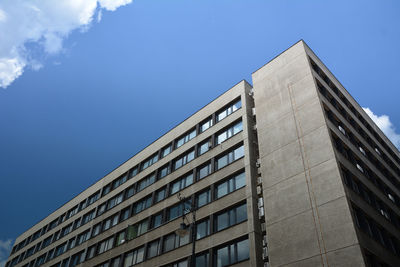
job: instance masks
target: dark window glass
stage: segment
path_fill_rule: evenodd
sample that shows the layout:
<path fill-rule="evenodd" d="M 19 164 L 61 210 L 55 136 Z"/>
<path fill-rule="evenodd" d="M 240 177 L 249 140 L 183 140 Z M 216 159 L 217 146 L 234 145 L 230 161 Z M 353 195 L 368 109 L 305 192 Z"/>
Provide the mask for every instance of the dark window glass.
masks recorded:
<path fill-rule="evenodd" d="M 197 206 L 200 207 L 201 207 L 209 203 L 211 200 L 210 190 L 206 190 L 208 191 L 205 191 L 201 193 L 197 196 Z"/>
<path fill-rule="evenodd" d="M 209 235 L 210 233 L 210 224 L 209 219 L 206 220 L 201 222 L 196 225 L 196 239 L 200 239 L 204 237 Z"/>
<path fill-rule="evenodd" d="M 147 258 L 151 258 L 157 256 L 159 251 L 159 240 L 155 240 L 157 241 L 154 241 L 148 244 L 147 253 Z"/>

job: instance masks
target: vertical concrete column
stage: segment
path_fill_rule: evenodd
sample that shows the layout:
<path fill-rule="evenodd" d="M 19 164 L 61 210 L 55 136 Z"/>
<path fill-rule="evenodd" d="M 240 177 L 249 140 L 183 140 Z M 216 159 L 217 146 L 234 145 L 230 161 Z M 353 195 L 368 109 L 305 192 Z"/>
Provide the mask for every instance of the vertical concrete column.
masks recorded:
<path fill-rule="evenodd" d="M 262 179 L 270 266 L 364 266 L 361 253 L 332 145 L 315 82 L 312 73 L 307 54 L 307 48 L 302 40 L 258 70 L 253 75 L 255 107 Z"/>

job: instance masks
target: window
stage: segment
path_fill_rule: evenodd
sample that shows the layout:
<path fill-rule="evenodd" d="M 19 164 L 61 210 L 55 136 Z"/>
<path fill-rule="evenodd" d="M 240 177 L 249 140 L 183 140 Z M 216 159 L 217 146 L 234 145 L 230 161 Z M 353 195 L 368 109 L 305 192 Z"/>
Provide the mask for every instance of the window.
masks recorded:
<path fill-rule="evenodd" d="M 36 264 L 36 266 L 40 266 L 44 263 L 45 259 L 45 256 L 47 255 L 43 254 L 45 255 L 41 255 L 41 256 L 37 258 L 35 266 Z"/>
<path fill-rule="evenodd" d="M 98 254 L 100 254 L 106 251 L 111 249 L 112 247 L 113 249 L 114 237 L 110 237 L 112 238 L 109 238 L 101 242 L 100 241 L 98 252 Z"/>
<path fill-rule="evenodd" d="M 125 242 L 126 232 L 124 231 L 121 232 L 117 234 L 117 239 L 116 246 L 118 246 L 124 243 Z"/>
<path fill-rule="evenodd" d="M 123 199 L 123 195 L 121 192 L 120 194 L 112 198 L 108 201 L 107 210 L 108 210 L 121 203 Z"/>
<path fill-rule="evenodd" d="M 196 130 L 195 129 L 191 130 L 191 131 L 187 133 L 176 141 L 176 148 L 180 147 L 181 146 L 195 137 L 196 137 Z"/>
<path fill-rule="evenodd" d="M 122 211 L 120 217 L 120 222 L 121 222 L 129 218 L 130 214 L 130 208 L 128 208 L 130 207 L 126 208 L 123 210 Z"/>
<path fill-rule="evenodd" d="M 104 213 L 106 209 L 106 203 L 101 204 L 98 208 L 97 215 L 98 216 Z"/>
<path fill-rule="evenodd" d="M 216 186 L 216 198 L 219 198 L 236 190 L 240 188 L 245 186 L 246 183 L 245 178 L 245 173 L 243 172 L 221 183 Z"/>
<path fill-rule="evenodd" d="M 112 184 L 112 189 L 115 189 L 116 188 L 127 181 L 128 175 L 129 174 L 124 174 L 124 175 L 115 180 Z"/>
<path fill-rule="evenodd" d="M 143 262 L 144 258 L 144 247 L 139 247 L 141 248 L 136 249 L 131 252 L 126 254 L 125 257 L 123 266 L 126 267 L 127 267 Z"/>
<path fill-rule="evenodd" d="M 111 185 L 109 184 L 103 188 L 102 195 L 103 196 L 107 195 L 111 190 Z"/>
<path fill-rule="evenodd" d="M 120 259 L 120 257 L 115 257 L 117 258 L 112 259 L 110 267 L 119 267 Z"/>
<path fill-rule="evenodd" d="M 127 231 L 127 240 L 130 240 L 139 236 L 148 231 L 148 219 L 146 219 L 134 225 L 132 225 L 128 226 Z"/>
<path fill-rule="evenodd" d="M 154 173 L 150 175 L 138 182 L 138 192 L 142 190 L 155 182 L 155 175 Z"/>
<path fill-rule="evenodd" d="M 68 249 L 71 249 L 75 247 L 76 242 L 76 238 L 75 237 L 71 239 L 70 238 L 68 245 Z"/>
<path fill-rule="evenodd" d="M 69 267 L 73 267 L 79 264 L 84 261 L 85 255 L 84 251 L 80 251 L 82 252 L 79 252 L 71 257 L 71 261 L 70 262 Z"/>
<path fill-rule="evenodd" d="M 163 266 L 164 267 L 186 267 L 190 266 L 188 265 L 188 261 L 186 258 L 185 260 L 181 260 L 177 262 Z M 198 266 L 200 265 L 195 265 Z M 201 267 L 203 267 L 202 265 Z"/>
<path fill-rule="evenodd" d="M 61 236 L 64 236 L 71 232 L 73 225 L 72 223 L 63 228 L 61 232 Z"/>
<path fill-rule="evenodd" d="M 58 219 L 57 219 L 53 221 L 49 224 L 49 226 L 47 230 L 47 232 L 55 228 L 58 224 Z"/>
<path fill-rule="evenodd" d="M 79 206 L 77 204 L 73 209 L 69 210 L 67 214 L 67 219 L 71 217 L 77 213 L 78 211 Z M 34 238 L 35 236 L 31 239 L 33 240 L 37 238 Z M 39 235 L 38 237 L 40 236 L 40 232 L 39 231 Z"/>
<path fill-rule="evenodd" d="M 211 139 L 209 139 L 205 141 L 200 144 L 198 148 L 198 154 L 199 156 L 205 153 L 210 149 L 212 145 L 211 143 Z"/>
<path fill-rule="evenodd" d="M 196 196 L 196 201 L 198 209 L 199 208 L 211 202 L 211 196 L 210 189 L 207 189 L 207 190 L 200 193 Z"/>
<path fill-rule="evenodd" d="M 77 243 L 78 245 L 81 244 L 89 239 L 90 235 L 90 230 L 88 230 L 84 232 L 79 235 L 78 236 L 78 243 Z"/>
<path fill-rule="evenodd" d="M 198 169 L 197 174 L 198 179 L 201 179 L 207 176 L 211 173 L 211 162 L 207 163 L 207 164 L 203 166 Z"/>
<path fill-rule="evenodd" d="M 162 178 L 166 176 L 170 173 L 170 170 L 169 165 L 167 165 L 165 166 L 160 169 L 158 175 L 159 173 L 159 178 Z"/>
<path fill-rule="evenodd" d="M 46 247 L 51 243 L 52 237 L 53 236 L 50 236 L 44 240 L 42 244 L 41 249 L 45 248 Z M 71 223 L 71 227 L 72 229 L 72 225 Z"/>
<path fill-rule="evenodd" d="M 134 213 L 136 214 L 147 208 L 151 207 L 152 197 L 151 195 L 139 201 L 135 204 Z"/>
<path fill-rule="evenodd" d="M 156 190 L 155 197 L 155 202 L 157 203 L 163 200 L 164 198 L 165 200 L 166 194 L 166 187 L 165 187 L 161 189 L 157 191 Z"/>
<path fill-rule="evenodd" d="M 75 220 L 74 223 L 73 229 L 76 229 L 80 227 L 81 225 L 81 218 L 79 218 Z M 57 235 L 56 240 L 58 240 L 59 236 L 58 237 Z"/>
<path fill-rule="evenodd" d="M 101 229 L 101 223 L 99 223 L 93 227 L 92 237 L 93 235 L 93 237 L 99 234 Z"/>
<path fill-rule="evenodd" d="M 243 204 L 230 210 L 229 210 L 216 216 L 216 230 L 219 231 L 231 226 L 242 222 L 246 220 L 247 220 L 247 210 L 246 203 Z"/>
<path fill-rule="evenodd" d="M 67 242 L 66 242 L 62 244 L 57 247 L 55 252 L 55 256 L 58 256 L 62 254 L 66 251 L 67 246 Z"/>
<path fill-rule="evenodd" d="M 172 147 L 171 144 L 169 145 L 168 146 L 163 148 L 161 153 L 161 157 L 165 157 L 166 156 L 172 151 Z"/>
<path fill-rule="evenodd" d="M 205 121 L 200 124 L 200 132 L 203 132 L 210 128 L 213 124 L 212 117 L 209 118 Z"/>
<path fill-rule="evenodd" d="M 236 160 L 244 156 L 244 149 L 243 145 L 226 154 L 216 159 L 216 168 L 217 170 L 222 168 Z"/>
<path fill-rule="evenodd" d="M 90 205 L 94 203 L 96 201 L 97 201 L 100 195 L 100 191 L 97 192 L 89 197 L 88 200 L 88 205 Z"/>
<path fill-rule="evenodd" d="M 113 226 L 115 226 L 118 222 L 118 214 L 116 214 L 106 219 L 103 223 L 103 231 L 107 230 Z"/>
<path fill-rule="evenodd" d="M 175 160 L 174 167 L 176 169 L 177 169 L 185 165 L 189 162 L 193 160 L 195 156 L 194 150 L 191 151 L 185 154 L 179 158 Z"/>
<path fill-rule="evenodd" d="M 162 212 L 158 214 L 153 216 L 152 219 L 151 228 L 155 228 L 161 225 L 162 223 Z"/>
<path fill-rule="evenodd" d="M 125 199 L 129 198 L 134 195 L 135 191 L 134 190 L 134 185 L 130 186 L 127 190 L 126 188 L 125 196 Z"/>
<path fill-rule="evenodd" d="M 216 257 L 217 267 L 221 267 L 233 264 L 242 261 L 247 260 L 249 257 L 249 248 L 248 239 L 241 241 L 226 246 L 221 248 L 217 249 L 216 253 Z"/>
<path fill-rule="evenodd" d="M 174 249 L 187 244 L 189 243 L 189 235 L 186 235 L 182 237 L 180 237 L 174 233 L 171 234 L 164 237 L 164 247 L 163 245 L 164 252 L 166 252 Z"/>
<path fill-rule="evenodd" d="M 196 266 L 207 267 L 209 266 L 209 254 L 208 252 L 197 256 L 196 257 L 196 264 L 195 264 Z"/>
<path fill-rule="evenodd" d="M 243 130 L 242 121 L 236 123 L 235 124 L 226 130 L 219 134 L 218 133 L 216 140 L 218 145 L 219 144 L 220 144 L 231 137 L 240 132 Z"/>
<path fill-rule="evenodd" d="M 190 210 L 191 204 L 191 200 L 187 200 L 185 203 L 181 202 L 173 206 L 168 209 L 168 220 L 171 220 L 181 216 L 184 214 L 188 213 Z"/>
<path fill-rule="evenodd" d="M 209 219 L 207 219 L 199 223 L 197 223 L 196 228 L 196 239 L 200 239 L 204 237 L 209 235 L 210 233 L 210 223 Z"/>
<path fill-rule="evenodd" d="M 193 173 L 190 173 L 188 174 L 174 182 L 173 183 L 170 188 L 170 195 L 174 194 L 177 192 L 178 192 L 186 187 L 187 187 L 193 183 Z"/>
<path fill-rule="evenodd" d="M 233 104 L 229 106 L 223 110 L 218 113 L 217 112 L 216 118 L 217 122 L 220 121 L 234 112 L 240 108 L 241 108 L 241 101 L 239 100 Z"/>
<path fill-rule="evenodd" d="M 135 176 L 137 175 L 138 171 L 138 167 L 137 166 L 135 167 L 130 170 L 129 179 L 130 179 Z"/>
<path fill-rule="evenodd" d="M 87 259 L 90 259 L 94 257 L 96 252 L 96 245 L 92 245 L 94 246 L 89 247 L 87 251 Z"/>
<path fill-rule="evenodd" d="M 159 252 L 159 240 L 155 240 L 155 241 L 149 243 L 147 249 L 147 258 L 151 258 L 157 256 Z"/>
<path fill-rule="evenodd" d="M 152 165 L 158 161 L 158 153 L 156 153 L 142 163 L 141 166 L 141 170 L 143 170 L 147 168 Z"/>
<path fill-rule="evenodd" d="M 85 224 L 90 221 L 95 217 L 95 209 L 93 209 L 93 210 L 83 216 L 82 224 Z"/>

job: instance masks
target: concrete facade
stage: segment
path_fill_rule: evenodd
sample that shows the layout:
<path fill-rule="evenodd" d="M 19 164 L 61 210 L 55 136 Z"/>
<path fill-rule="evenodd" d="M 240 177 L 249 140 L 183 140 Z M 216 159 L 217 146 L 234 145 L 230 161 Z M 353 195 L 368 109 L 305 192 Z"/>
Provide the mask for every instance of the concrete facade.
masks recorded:
<path fill-rule="evenodd" d="M 400 266 L 400 216 L 400 156 L 398 151 L 303 41 L 300 41 L 252 74 L 254 88 L 245 81 L 240 82 L 170 131 L 17 238 L 6 267 L 59 266 L 132 266 L 130 255 L 144 253 L 143 259 L 134 266 L 190 266 L 192 240 L 170 248 L 169 237 L 182 224 L 182 210 L 177 205 L 182 202 L 177 198 L 176 181 L 191 174 L 194 182 L 184 186 L 180 183 L 179 193 L 196 203 L 197 230 L 202 229 L 201 223 L 208 221 L 207 233 L 196 241 L 196 260 L 199 266 L 340 266 Z M 236 180 L 244 172 L 245 185 Z M 208 129 L 204 126 L 207 121 L 213 122 Z M 165 148 L 170 146 L 172 152 L 165 154 Z M 226 140 L 219 142 L 223 132 Z M 133 232 L 136 228 L 134 238 L 128 238 Z M 178 209 L 181 213 L 174 217 Z"/>

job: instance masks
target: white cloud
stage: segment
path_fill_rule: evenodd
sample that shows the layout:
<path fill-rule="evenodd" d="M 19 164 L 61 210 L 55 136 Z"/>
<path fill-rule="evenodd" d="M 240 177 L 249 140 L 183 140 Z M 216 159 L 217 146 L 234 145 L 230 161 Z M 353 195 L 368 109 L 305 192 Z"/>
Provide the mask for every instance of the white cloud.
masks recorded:
<path fill-rule="evenodd" d="M 87 30 L 96 14 L 99 21 L 100 19 L 102 10 L 115 11 L 118 7 L 126 5 L 132 2 L 132 0 L 60 0 L 56 1 L 52 0 L 1 0 L 0 6 L 0 87 L 6 88 L 8 86 L 23 73 L 26 66 L 36 70 L 42 66 L 38 59 L 34 58 L 33 48 L 37 54 L 38 47 L 42 55 L 53 55 L 63 51 L 63 40 L 74 30 L 79 29 L 83 31 Z"/>
<path fill-rule="evenodd" d="M 363 108 L 364 110 L 368 115 L 383 132 L 399 150 L 400 148 L 400 134 L 396 133 L 396 130 L 394 126 L 390 120 L 389 116 L 385 115 L 383 115 L 379 116 L 375 114 L 368 108 Z"/>
<path fill-rule="evenodd" d="M 0 240 L 0 267 L 4 267 L 8 257 L 11 251 L 12 246 L 12 242 L 13 243 L 11 239 L 6 239 L 8 240 Z"/>

